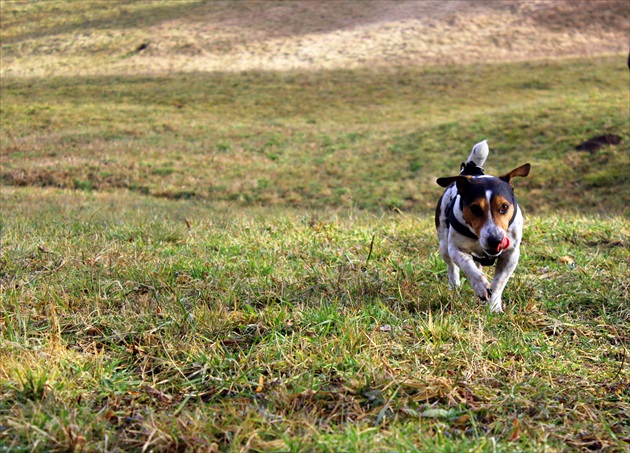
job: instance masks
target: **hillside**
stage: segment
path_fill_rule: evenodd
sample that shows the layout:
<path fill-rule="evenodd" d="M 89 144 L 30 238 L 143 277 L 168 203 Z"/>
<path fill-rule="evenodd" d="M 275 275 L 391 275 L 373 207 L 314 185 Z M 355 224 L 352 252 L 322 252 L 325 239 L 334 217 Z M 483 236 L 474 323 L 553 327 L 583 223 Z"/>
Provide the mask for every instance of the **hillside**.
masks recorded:
<path fill-rule="evenodd" d="M 0 1 L 0 452 L 385 452 L 626 452 L 630 443 L 630 221 L 630 75 L 627 67 L 629 2 L 623 1 L 142 1 Z M 490 313 L 465 280 L 459 290 L 449 290 L 432 217 L 441 191 L 435 178 L 455 174 L 474 143 L 484 139 L 490 144 L 487 172 L 499 175 L 529 161 L 533 171 L 514 185 L 526 218 L 519 264 L 503 295 L 504 313 Z M 579 145 L 603 133 L 615 138 L 600 147 Z"/>
<path fill-rule="evenodd" d="M 320 1 L 278 1 L 263 2 L 133 1 L 109 2 L 2 2 L 0 74 L 7 76 L 131 74 L 146 73 L 157 74 L 200 71 L 311 70 L 408 65 L 416 66 L 517 61 L 566 57 L 578 57 L 628 52 L 630 3 L 623 1 L 422 1 L 354 1 L 342 2 Z"/>
<path fill-rule="evenodd" d="M 398 209 L 431 212 L 436 196 L 435 178 L 454 171 L 472 144 L 487 137 L 493 153 L 488 163 L 490 171 L 507 171 L 507 167 L 528 159 L 535 165 L 531 178 L 522 183 L 521 193 L 532 213 L 567 209 L 599 214 L 625 212 L 630 200 L 628 185 L 628 124 L 630 116 L 626 54 L 630 34 L 627 1 L 534 2 L 526 1 L 365 2 L 283 1 L 255 2 L 130 1 L 114 2 L 1 2 L 2 6 L 2 133 L 0 181 L 7 185 L 99 190 L 124 189 L 158 197 L 193 198 L 234 203 L 315 208 L 351 206 L 369 210 Z M 592 154 L 574 150 L 580 142 L 605 133 L 621 136 L 621 143 Z"/>

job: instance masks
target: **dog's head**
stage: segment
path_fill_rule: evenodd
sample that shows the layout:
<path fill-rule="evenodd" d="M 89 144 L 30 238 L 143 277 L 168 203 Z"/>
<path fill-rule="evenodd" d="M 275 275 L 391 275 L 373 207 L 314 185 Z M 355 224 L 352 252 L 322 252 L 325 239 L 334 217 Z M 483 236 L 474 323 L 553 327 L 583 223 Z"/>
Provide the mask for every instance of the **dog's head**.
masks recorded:
<path fill-rule="evenodd" d="M 515 216 L 517 207 L 514 193 L 513 178 L 518 176 L 525 177 L 529 174 L 531 164 L 525 164 L 500 177 L 488 176 L 477 176 L 461 175 L 436 179 L 441 187 L 448 187 L 454 183 L 460 198 L 460 206 L 464 221 L 473 229 L 479 239 L 481 245 L 488 255 L 495 256 L 499 254 L 510 246 L 507 231 Z"/>

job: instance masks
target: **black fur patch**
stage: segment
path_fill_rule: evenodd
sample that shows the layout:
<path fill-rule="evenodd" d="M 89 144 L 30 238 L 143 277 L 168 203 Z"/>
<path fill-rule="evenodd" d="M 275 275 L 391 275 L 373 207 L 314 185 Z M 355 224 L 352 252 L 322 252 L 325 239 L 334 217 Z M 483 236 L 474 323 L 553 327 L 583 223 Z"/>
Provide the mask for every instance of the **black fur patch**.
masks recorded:
<path fill-rule="evenodd" d="M 465 193 L 460 193 L 460 207 L 471 205 L 476 200 L 480 198 L 486 199 L 486 191 L 491 191 L 492 197 L 501 196 L 507 200 L 510 200 L 513 204 L 515 201 L 514 192 L 510 184 L 496 177 L 479 177 L 475 178 L 472 178 L 467 186 Z"/>
<path fill-rule="evenodd" d="M 484 175 L 484 170 L 483 168 L 476 165 L 473 161 L 470 161 L 466 163 L 462 163 L 460 169 L 460 175 L 462 175 L 479 176 Z"/>

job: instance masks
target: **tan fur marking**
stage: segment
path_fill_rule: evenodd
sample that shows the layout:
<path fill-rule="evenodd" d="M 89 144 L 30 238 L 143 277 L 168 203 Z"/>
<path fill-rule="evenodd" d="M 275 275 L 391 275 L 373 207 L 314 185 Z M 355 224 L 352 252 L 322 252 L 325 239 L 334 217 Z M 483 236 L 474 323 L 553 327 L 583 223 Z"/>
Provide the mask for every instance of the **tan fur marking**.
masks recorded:
<path fill-rule="evenodd" d="M 492 214 L 495 224 L 506 232 L 509 226 L 509 222 L 514 212 L 514 207 L 512 203 L 504 198 L 505 197 L 497 196 L 492 199 Z M 508 204 L 508 211 L 504 214 L 500 213 L 501 208 L 504 204 Z"/>
<path fill-rule="evenodd" d="M 472 227 L 476 235 L 480 237 L 482 228 L 486 221 L 488 217 L 488 201 L 484 198 L 479 198 L 474 201 L 471 205 L 464 206 L 463 211 L 463 215 L 466 223 Z M 470 209 L 472 205 L 478 205 L 483 212 L 483 216 L 478 216 L 474 215 Z"/>

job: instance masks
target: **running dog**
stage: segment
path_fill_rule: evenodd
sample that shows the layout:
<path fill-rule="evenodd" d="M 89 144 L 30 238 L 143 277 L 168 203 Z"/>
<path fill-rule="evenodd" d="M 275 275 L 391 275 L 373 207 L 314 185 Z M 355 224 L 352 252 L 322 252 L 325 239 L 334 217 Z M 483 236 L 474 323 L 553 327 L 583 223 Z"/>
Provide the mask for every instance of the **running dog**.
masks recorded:
<path fill-rule="evenodd" d="M 462 163 L 459 176 L 437 178 L 437 184 L 446 189 L 437 204 L 435 220 L 439 242 L 440 253 L 447 266 L 450 287 L 454 288 L 460 285 L 459 271 L 462 270 L 479 298 L 483 301 L 489 302 L 490 310 L 497 312 L 502 312 L 502 293 L 519 260 L 523 223 L 523 216 L 514 194 L 513 177 L 525 177 L 529 174 L 531 165 L 527 163 L 499 177 L 485 175 L 483 167 L 490 150 L 485 140 L 474 146 L 467 162 Z M 494 277 L 490 285 L 482 270 L 482 266 L 490 266 L 496 264 Z"/>

